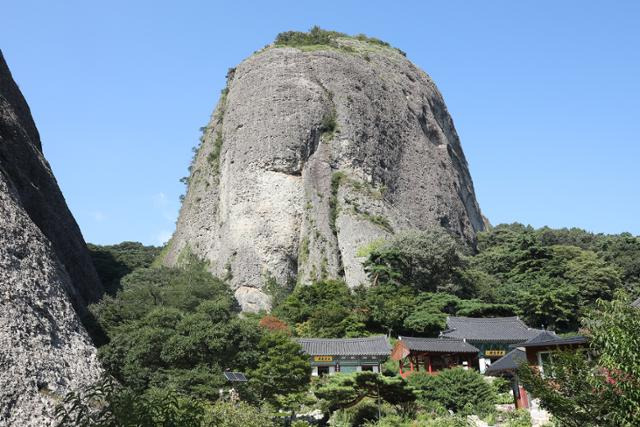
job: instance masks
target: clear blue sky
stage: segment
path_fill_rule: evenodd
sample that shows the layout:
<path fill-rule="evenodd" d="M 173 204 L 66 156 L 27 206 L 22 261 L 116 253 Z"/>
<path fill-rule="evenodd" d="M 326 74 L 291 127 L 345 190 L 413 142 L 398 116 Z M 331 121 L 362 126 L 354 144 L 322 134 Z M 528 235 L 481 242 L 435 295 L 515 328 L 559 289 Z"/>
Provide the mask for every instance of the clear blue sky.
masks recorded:
<path fill-rule="evenodd" d="M 314 25 L 350 33 L 363 33 L 383 39 L 407 52 L 409 58 L 433 77 L 443 94 L 460 135 L 482 210 L 493 224 L 516 221 L 539 226 L 576 226 L 599 232 L 640 232 L 640 34 L 638 1 L 396 1 L 222 1 L 51 1 L 7 0 L 1 7 L 0 46 L 29 104 L 41 134 L 46 155 L 87 241 L 105 244 L 131 239 L 157 245 L 172 233 L 183 188 L 178 179 L 186 174 L 192 150 L 219 96 L 227 69 L 274 39 L 278 31 L 307 29 Z"/>

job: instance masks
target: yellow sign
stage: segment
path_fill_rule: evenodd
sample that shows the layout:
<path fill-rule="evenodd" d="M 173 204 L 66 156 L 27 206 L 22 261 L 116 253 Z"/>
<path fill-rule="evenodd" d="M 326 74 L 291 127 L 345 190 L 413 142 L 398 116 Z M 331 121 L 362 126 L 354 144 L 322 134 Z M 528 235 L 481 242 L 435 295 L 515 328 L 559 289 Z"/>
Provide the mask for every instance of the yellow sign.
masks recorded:
<path fill-rule="evenodd" d="M 485 352 L 485 356 L 504 356 L 506 353 L 506 351 L 504 350 L 486 350 Z"/>
<path fill-rule="evenodd" d="M 333 359 L 333 357 L 331 356 L 314 356 L 314 361 L 317 362 L 331 362 Z"/>

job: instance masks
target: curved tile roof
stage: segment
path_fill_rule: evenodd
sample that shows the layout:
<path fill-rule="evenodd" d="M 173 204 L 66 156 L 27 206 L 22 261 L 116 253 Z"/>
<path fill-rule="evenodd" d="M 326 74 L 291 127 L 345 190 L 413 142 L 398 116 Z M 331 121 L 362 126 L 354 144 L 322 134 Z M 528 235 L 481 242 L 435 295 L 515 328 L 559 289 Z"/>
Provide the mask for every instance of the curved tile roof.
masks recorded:
<path fill-rule="evenodd" d="M 485 374 L 491 376 L 496 376 L 505 373 L 511 373 L 517 370 L 520 365 L 526 361 L 526 354 L 523 350 L 516 348 L 505 355 L 492 364 L 486 369 Z"/>
<path fill-rule="evenodd" d="M 479 349 L 474 346 L 459 339 L 435 338 L 405 337 L 399 337 L 399 339 L 409 350 L 442 353 L 478 353 Z"/>
<path fill-rule="evenodd" d="M 521 344 L 518 345 L 521 347 L 535 347 L 554 346 L 565 345 L 580 344 L 584 344 L 588 342 L 587 338 L 583 336 L 562 337 L 558 336 L 554 333 L 547 331 L 543 331 L 536 336 Z"/>
<path fill-rule="evenodd" d="M 538 335 L 542 330 L 530 328 L 517 317 L 485 318 L 455 317 L 452 316 L 447 318 L 447 330 L 442 332 L 440 335 L 446 338 L 453 338 L 462 339 L 472 342 L 497 342 L 514 343 L 523 342 Z"/>
<path fill-rule="evenodd" d="M 356 356 L 367 355 L 390 355 L 391 348 L 387 338 L 383 336 L 378 336 L 359 338 L 330 339 L 316 338 L 301 338 L 296 340 L 302 347 L 304 353 L 314 356 L 317 355 L 348 356 L 352 355 Z"/>

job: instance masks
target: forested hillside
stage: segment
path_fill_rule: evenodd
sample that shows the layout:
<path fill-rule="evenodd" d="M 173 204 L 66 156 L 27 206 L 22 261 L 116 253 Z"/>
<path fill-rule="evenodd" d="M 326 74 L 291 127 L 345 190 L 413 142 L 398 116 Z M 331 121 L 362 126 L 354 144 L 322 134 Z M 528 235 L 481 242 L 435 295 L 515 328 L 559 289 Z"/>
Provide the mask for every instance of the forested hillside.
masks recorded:
<path fill-rule="evenodd" d="M 300 410 L 326 402 L 334 387 L 357 394 L 360 387 L 388 387 L 391 394 L 401 395 L 408 385 L 394 378 L 392 370 L 383 382 L 366 385 L 329 383 L 313 384 L 314 395 L 305 393 L 309 386 L 309 367 L 305 356 L 300 355 L 300 346 L 289 337 L 351 337 L 375 334 L 437 336 L 448 315 L 480 317 L 518 315 L 531 327 L 543 327 L 561 332 L 577 332 L 583 315 L 593 308 L 597 299 L 610 300 L 618 289 L 636 298 L 640 289 L 640 238 L 629 234 L 611 235 L 595 234 L 577 229 L 538 229 L 516 224 L 499 226 L 479 234 L 475 253 L 440 228 L 420 233 L 399 234 L 388 240 L 379 240 L 358 251 L 370 281 L 351 291 L 344 282 L 327 279 L 308 284 L 299 283 L 290 294 L 283 294 L 282 287 L 266 282 L 266 289 L 273 289 L 273 309 L 270 313 L 242 314 L 226 282 L 207 273 L 207 264 L 194 258 L 175 268 L 151 267 L 158 249 L 128 242 L 108 247 L 91 246 L 94 262 L 106 285 L 113 293 L 91 308 L 110 341 L 98 350 L 104 367 L 131 393 L 153 407 L 153 396 L 176 393 L 176 414 L 190 413 L 192 402 L 215 402 L 225 382 L 221 374 L 226 369 L 244 371 L 251 380 L 239 388 L 240 398 L 261 414 L 266 405 L 274 410 Z M 405 402 L 387 402 L 390 413 L 397 413 Z M 434 384 L 413 379 L 414 387 L 431 390 Z M 202 409 L 202 416 L 214 416 L 224 403 L 219 402 L 208 412 Z M 354 410 L 335 402 L 332 411 Z M 459 380 L 474 384 L 474 377 Z"/>

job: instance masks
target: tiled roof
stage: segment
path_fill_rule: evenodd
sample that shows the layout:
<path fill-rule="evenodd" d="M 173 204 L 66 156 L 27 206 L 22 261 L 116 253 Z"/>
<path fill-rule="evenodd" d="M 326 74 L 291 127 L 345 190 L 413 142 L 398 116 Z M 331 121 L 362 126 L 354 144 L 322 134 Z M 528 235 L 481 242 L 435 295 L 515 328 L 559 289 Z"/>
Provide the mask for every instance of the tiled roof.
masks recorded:
<path fill-rule="evenodd" d="M 442 332 L 440 335 L 446 338 L 453 338 L 464 339 L 471 342 L 497 342 L 514 343 L 523 342 L 537 335 L 541 330 L 530 328 L 517 317 L 487 318 L 447 317 L 447 330 Z"/>
<path fill-rule="evenodd" d="M 399 337 L 399 338 L 409 350 L 445 353 L 478 353 L 479 349 L 470 344 L 458 339 L 432 338 L 406 337 Z"/>
<path fill-rule="evenodd" d="M 525 342 L 526 343 L 519 344 L 520 347 L 529 347 L 550 346 L 563 345 L 580 344 L 584 344 L 588 342 L 587 338 L 583 336 L 564 337 L 560 337 L 553 333 L 548 331 L 542 331 L 541 333 Z"/>
<path fill-rule="evenodd" d="M 637 299 L 633 302 L 630 304 L 634 307 L 640 308 L 640 298 Z"/>
<path fill-rule="evenodd" d="M 520 349 L 516 348 L 505 355 L 489 366 L 485 371 L 485 375 L 494 376 L 504 373 L 512 372 L 516 371 L 521 364 L 526 361 L 526 356 L 525 351 Z"/>
<path fill-rule="evenodd" d="M 391 351 L 390 344 L 385 336 L 373 336 L 375 337 L 335 339 L 311 338 L 302 338 L 297 340 L 305 353 L 313 356 L 318 355 L 347 356 L 352 355 L 356 356 L 363 355 L 389 355 Z"/>

